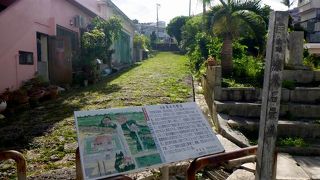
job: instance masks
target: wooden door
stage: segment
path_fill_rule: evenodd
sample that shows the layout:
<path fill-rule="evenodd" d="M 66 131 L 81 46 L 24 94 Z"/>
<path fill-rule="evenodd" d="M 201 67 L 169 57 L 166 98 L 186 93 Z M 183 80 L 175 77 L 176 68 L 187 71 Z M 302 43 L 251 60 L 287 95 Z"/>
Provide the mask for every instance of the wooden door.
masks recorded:
<path fill-rule="evenodd" d="M 49 56 L 49 76 L 50 82 L 54 84 L 61 85 L 71 84 L 72 82 L 72 56 L 71 41 L 69 37 L 50 37 L 49 46 L 50 51 Z"/>

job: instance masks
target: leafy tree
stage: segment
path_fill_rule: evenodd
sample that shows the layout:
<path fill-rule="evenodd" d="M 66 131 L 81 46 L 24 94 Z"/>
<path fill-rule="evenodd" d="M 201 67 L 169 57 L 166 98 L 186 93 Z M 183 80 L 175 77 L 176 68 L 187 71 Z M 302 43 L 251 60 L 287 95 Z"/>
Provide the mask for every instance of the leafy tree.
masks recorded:
<path fill-rule="evenodd" d="M 131 21 L 135 24 L 139 24 L 139 21 L 136 19 L 135 19 Z"/>
<path fill-rule="evenodd" d="M 201 27 L 202 21 L 201 16 L 195 16 L 188 20 L 187 20 L 186 24 L 181 28 L 182 32 L 182 42 L 181 40 L 182 49 L 186 51 L 192 52 L 194 49 L 196 44 L 196 40 L 195 38 L 197 34 L 197 33 L 201 32 Z"/>
<path fill-rule="evenodd" d="M 98 58 L 104 58 L 105 56 L 106 51 L 105 50 L 106 46 L 105 39 L 105 34 L 101 31 L 97 29 L 93 29 L 93 30 L 84 33 L 82 37 L 82 45 L 84 58 L 83 59 L 83 63 L 86 65 L 90 65 L 90 66 L 94 64 L 94 60 Z"/>
<path fill-rule="evenodd" d="M 245 32 L 249 30 L 256 35 L 261 32 L 259 31 L 265 28 L 264 22 L 261 16 L 259 15 L 261 11 L 260 4 L 260 0 L 248 0 L 244 1 L 234 0 L 219 0 L 222 4 L 214 7 L 213 8 L 214 10 L 212 19 L 211 20 L 212 24 L 211 24 L 214 33 L 222 37 L 223 41 L 223 44 L 221 52 L 221 61 L 222 71 L 223 75 L 228 76 L 232 75 L 233 68 L 233 64 L 232 60 L 233 54 L 233 49 L 232 44 L 233 40 L 237 38 L 241 32 Z"/>
<path fill-rule="evenodd" d="M 288 11 L 289 10 L 291 6 L 292 6 L 295 1 L 296 0 L 282 0 L 281 3 L 288 7 Z"/>
<path fill-rule="evenodd" d="M 207 30 L 206 29 L 206 6 L 210 4 L 211 0 L 200 0 L 203 6 L 202 5 L 203 10 L 202 14 L 203 20 L 203 25 L 202 23 L 203 31 Z"/>
<path fill-rule="evenodd" d="M 157 40 L 157 36 L 155 31 L 154 30 L 150 36 L 150 42 L 152 47 L 154 47 L 154 45 L 155 45 Z"/>
<path fill-rule="evenodd" d="M 119 18 L 115 17 L 111 17 L 110 19 L 106 20 L 104 20 L 100 18 L 94 18 L 92 22 L 93 25 L 95 29 L 97 29 L 101 31 L 105 34 L 104 40 L 105 46 L 105 58 L 101 58 L 105 60 L 104 62 L 107 63 L 110 68 L 112 67 L 111 63 L 111 59 L 113 52 L 114 54 L 114 49 L 110 49 L 114 41 L 118 38 L 122 28 L 121 21 Z"/>
<path fill-rule="evenodd" d="M 136 34 L 135 35 L 133 40 L 133 44 L 134 48 L 143 49 L 149 49 L 150 47 L 150 40 L 147 36 L 140 34 L 142 35 Z"/>
<path fill-rule="evenodd" d="M 182 33 L 182 29 L 181 29 L 186 23 L 186 21 L 190 18 L 186 16 L 179 16 L 174 18 L 170 21 L 170 22 L 167 27 L 167 31 L 168 33 L 171 37 L 175 37 L 175 38 L 177 41 L 180 46 L 180 43 L 182 39 L 181 35 Z"/>

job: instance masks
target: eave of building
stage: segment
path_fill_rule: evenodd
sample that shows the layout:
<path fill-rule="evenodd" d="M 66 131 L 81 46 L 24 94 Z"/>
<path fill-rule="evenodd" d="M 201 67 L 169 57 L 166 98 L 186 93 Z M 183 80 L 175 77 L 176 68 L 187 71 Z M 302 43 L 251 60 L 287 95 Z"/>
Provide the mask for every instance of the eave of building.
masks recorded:
<path fill-rule="evenodd" d="M 94 17 L 98 16 L 97 14 L 86 7 L 82 5 L 82 4 L 75 0 L 66 0 L 66 1 L 75 6 L 87 14 L 92 17 Z"/>
<path fill-rule="evenodd" d="M 106 0 L 106 1 L 108 4 L 110 6 L 120 15 L 126 20 L 130 23 L 130 25 L 134 27 L 135 29 L 135 25 L 131 19 L 124 13 L 110 0 Z"/>

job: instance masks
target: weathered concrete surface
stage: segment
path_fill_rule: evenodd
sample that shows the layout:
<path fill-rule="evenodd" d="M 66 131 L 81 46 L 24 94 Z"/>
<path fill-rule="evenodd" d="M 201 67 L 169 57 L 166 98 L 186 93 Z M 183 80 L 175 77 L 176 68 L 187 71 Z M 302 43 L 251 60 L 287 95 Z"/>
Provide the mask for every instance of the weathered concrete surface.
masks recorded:
<path fill-rule="evenodd" d="M 315 138 L 320 137 L 320 125 L 318 124 L 313 123 L 309 122 L 293 121 L 283 120 L 279 120 L 278 123 L 278 136 L 283 137 L 283 136 L 287 137 L 289 136 L 296 137 L 311 138 Z M 252 132 L 258 132 L 259 128 L 259 119 L 250 119 L 239 117 L 229 117 L 229 120 L 227 120 L 228 125 L 232 128 L 237 129 L 245 129 Z"/>
<path fill-rule="evenodd" d="M 227 101 L 248 102 L 258 102 L 262 100 L 261 95 L 261 88 L 221 88 L 220 86 L 216 86 L 215 93 L 220 93 L 219 96 L 212 96 L 216 98 L 215 99 L 215 100 L 222 101 Z M 293 90 L 289 90 L 289 89 L 282 88 L 281 93 L 281 102 L 284 103 L 290 102 L 297 103 L 320 104 L 320 88 L 318 87 L 297 87 Z M 207 95 L 211 97 L 209 94 Z"/>
<path fill-rule="evenodd" d="M 230 102 L 232 101 L 225 102 L 215 101 L 215 103 L 217 107 L 217 112 L 227 114 L 231 116 L 251 117 L 260 117 L 261 109 L 261 104 L 257 103 L 236 102 Z"/>
<path fill-rule="evenodd" d="M 244 170 L 240 169 L 237 170 L 230 175 L 227 179 L 228 180 L 254 180 L 255 178 L 254 173 Z"/>
<path fill-rule="evenodd" d="M 225 150 L 227 152 L 238 150 L 240 149 L 240 147 L 230 141 L 222 136 L 222 135 L 217 134 L 217 136 L 218 138 Z"/>
<path fill-rule="evenodd" d="M 287 179 L 294 180 L 309 180 L 310 178 L 302 168 L 297 165 L 295 160 L 293 159 L 291 155 L 287 154 L 278 154 L 277 159 L 277 180 L 289 180 Z"/>
<path fill-rule="evenodd" d="M 306 103 L 320 103 L 320 88 L 317 87 L 311 88 L 298 87 L 294 89 L 296 90 L 291 90 L 290 93 L 290 100 L 291 102 Z"/>
<path fill-rule="evenodd" d="M 216 107 L 217 112 L 227 114 L 231 116 L 236 116 L 254 118 L 258 118 L 260 117 L 261 109 L 261 105 L 262 104 L 258 103 L 236 102 L 230 101 L 225 102 L 215 101 Z M 288 104 L 281 104 L 280 111 L 280 117 L 283 117 L 290 116 L 294 118 L 320 118 L 320 105 L 306 104 L 290 103 L 286 103 Z"/>
<path fill-rule="evenodd" d="M 315 70 L 314 73 L 314 81 L 319 82 L 320 80 L 320 71 L 319 70 Z"/>
<path fill-rule="evenodd" d="M 283 73 L 283 80 L 296 81 L 294 82 L 301 83 L 309 83 L 313 82 L 314 78 L 314 72 L 310 70 L 284 70 Z"/>
<path fill-rule="evenodd" d="M 303 53 L 304 47 L 303 49 L 304 39 L 304 32 L 302 31 L 294 31 L 289 34 L 289 41 L 288 46 L 289 52 L 289 56 L 286 60 L 286 64 L 289 66 L 294 68 L 294 69 L 298 68 L 303 67 Z"/>
<path fill-rule="evenodd" d="M 218 117 L 218 121 L 220 126 L 220 132 L 219 132 L 222 136 L 226 138 L 238 146 L 242 147 L 246 147 L 250 146 L 249 140 L 240 132 L 231 128 L 227 123 L 228 119 L 229 121 L 229 116 L 224 114 L 218 114 L 217 117 Z"/>
<path fill-rule="evenodd" d="M 280 116 L 284 116 L 285 115 L 289 112 L 294 118 L 320 118 L 320 107 L 319 105 L 305 104 L 289 103 L 287 104 L 283 104 L 281 105 L 281 109 Z"/>
<path fill-rule="evenodd" d="M 279 153 L 277 157 L 277 174 L 276 179 L 279 180 L 301 180 L 320 179 L 320 157 L 310 157 L 300 156 L 292 157 L 291 155 L 283 153 Z M 246 163 L 241 166 L 244 170 L 237 172 L 236 176 L 239 177 L 245 177 L 250 173 L 246 173 L 248 172 L 254 172 L 256 167 L 255 163 Z M 253 178 L 254 177 L 253 173 L 252 174 Z M 245 169 L 247 172 L 244 172 Z M 252 177 L 247 177 L 250 178 Z"/>
<path fill-rule="evenodd" d="M 311 179 L 320 179 L 320 156 L 314 157 L 297 156 L 293 156 L 293 157 L 302 169 L 308 174 Z"/>

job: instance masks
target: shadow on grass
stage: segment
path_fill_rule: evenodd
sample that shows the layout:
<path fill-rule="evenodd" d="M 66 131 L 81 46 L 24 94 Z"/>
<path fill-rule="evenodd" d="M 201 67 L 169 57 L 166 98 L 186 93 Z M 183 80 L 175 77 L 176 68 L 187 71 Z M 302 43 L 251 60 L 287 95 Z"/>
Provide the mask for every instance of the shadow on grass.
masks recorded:
<path fill-rule="evenodd" d="M 58 99 L 42 103 L 36 108 L 24 107 L 19 109 L 13 114 L 10 117 L 0 120 L 0 150 L 8 150 L 12 149 L 17 150 L 21 150 L 31 148 L 33 139 L 37 137 L 43 136 L 55 130 L 53 127 L 55 124 L 73 116 L 74 111 L 84 108 L 87 104 L 86 102 L 95 97 L 86 97 L 85 93 L 97 93 L 107 95 L 121 90 L 121 86 L 113 84 L 110 85 L 107 83 L 117 78 L 123 74 L 139 66 L 139 63 L 132 66 L 112 75 L 104 80 L 94 85 L 85 88 L 77 89 L 73 89 L 61 95 Z M 79 99 L 79 103 L 69 103 L 74 99 Z"/>

